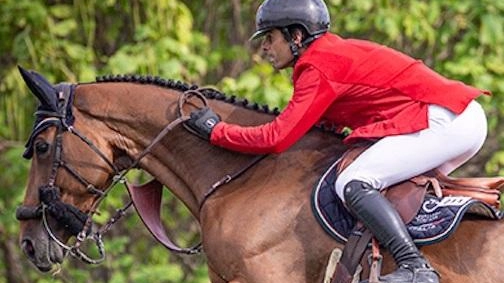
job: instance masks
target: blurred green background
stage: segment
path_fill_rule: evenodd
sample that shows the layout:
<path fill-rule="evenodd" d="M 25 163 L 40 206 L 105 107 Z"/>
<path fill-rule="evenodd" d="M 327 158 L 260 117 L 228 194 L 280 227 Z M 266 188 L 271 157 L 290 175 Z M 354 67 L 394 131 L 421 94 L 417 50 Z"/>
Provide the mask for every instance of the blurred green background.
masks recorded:
<path fill-rule="evenodd" d="M 180 282 L 201 283 L 208 282 L 204 256 L 182 256 L 171 254 L 153 240 L 132 210 L 106 235 L 105 242 L 108 253 L 106 261 L 98 266 L 87 266 L 72 259 L 67 260 L 58 274 L 41 274 L 31 267 L 17 245 L 18 224 L 14 217 L 16 207 L 22 201 L 29 162 L 21 158 L 24 143 L 31 129 L 36 102 L 26 88 L 17 70 L 18 65 L 41 72 L 52 82 L 92 82 L 98 74 L 148 74 L 216 87 L 224 92 L 282 108 L 288 100 L 292 90 L 289 71 L 276 72 L 260 55 L 257 44 L 247 41 L 254 29 L 254 20 L 259 1 L 243 0 L 132 0 L 76 0 L 72 1 L 0 0 L 0 282 Z M 332 16 L 331 30 L 345 37 L 368 39 L 393 47 L 422 60 L 443 75 L 493 92 L 493 97 L 480 97 L 489 119 L 489 136 L 483 150 L 457 173 L 465 176 L 504 175 L 503 127 L 504 103 L 504 0 L 448 0 L 400 1 L 378 0 L 326 0 Z M 189 245 L 198 241 L 198 225 L 183 206 L 172 196 L 164 195 L 164 223 L 181 244 Z M 106 207 L 97 221 L 102 222 L 127 198 L 122 189 L 117 189 L 107 200 Z M 132 178 L 144 178 L 143 174 L 135 173 Z"/>

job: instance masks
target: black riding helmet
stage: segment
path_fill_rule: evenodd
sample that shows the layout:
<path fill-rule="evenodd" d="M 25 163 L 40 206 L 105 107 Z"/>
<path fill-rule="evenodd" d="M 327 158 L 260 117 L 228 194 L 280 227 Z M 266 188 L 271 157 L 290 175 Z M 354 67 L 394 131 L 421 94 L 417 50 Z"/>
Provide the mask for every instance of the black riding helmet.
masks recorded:
<path fill-rule="evenodd" d="M 267 0 L 261 4 L 256 15 L 256 32 L 252 35 L 251 40 L 261 37 L 267 32 L 275 28 L 281 29 L 293 25 L 300 25 L 304 27 L 309 35 L 309 37 L 317 37 L 324 33 L 329 29 L 330 21 L 329 13 L 326 4 L 321 0 Z"/>

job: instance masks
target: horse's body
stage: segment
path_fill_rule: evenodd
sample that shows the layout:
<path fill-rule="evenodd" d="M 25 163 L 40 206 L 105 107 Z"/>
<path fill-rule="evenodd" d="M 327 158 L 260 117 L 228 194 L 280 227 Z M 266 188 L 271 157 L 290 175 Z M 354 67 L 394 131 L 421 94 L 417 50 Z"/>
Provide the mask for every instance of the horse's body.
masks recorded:
<path fill-rule="evenodd" d="M 226 174 L 235 172 L 250 162 L 252 156 L 235 153 L 212 146 L 179 126 L 169 133 L 140 163 L 140 167 L 151 174 L 171 190 L 184 202 L 200 223 L 204 250 L 208 260 L 211 282 L 257 283 L 274 282 L 322 282 L 330 253 L 334 248 L 343 246 L 330 238 L 319 225 L 312 213 L 310 202 L 311 191 L 321 174 L 345 149 L 338 138 L 319 130 L 313 130 L 286 152 L 278 155 L 270 155 L 235 180 L 221 188 L 207 200 L 200 211 L 199 206 L 210 186 Z M 177 101 L 182 91 L 157 86 L 132 83 L 97 83 L 77 85 L 73 107 L 74 127 L 87 137 L 121 169 L 127 166 L 177 114 Z M 465 220 L 455 234 L 443 242 L 423 248 L 423 252 L 440 273 L 443 282 L 463 283 L 476 282 L 503 282 L 501 264 L 504 260 L 504 223 L 477 220 Z M 82 142 L 67 132 L 63 137 L 64 158 L 92 183 L 101 188 L 112 180 L 110 171 L 101 159 Z M 39 220 L 22 221 L 21 238 L 23 248 L 38 269 L 46 271 L 52 264 L 63 260 L 63 252 L 49 237 Z M 226 121 L 247 125 L 260 124 L 272 120 L 274 116 L 219 100 L 211 99 L 208 105 Z M 82 186 L 60 168 L 56 183 L 61 189 L 62 201 L 70 203 L 84 211 L 90 209 L 94 198 L 84 192 Z M 48 181 L 51 155 L 40 156 L 34 155 L 24 205 L 33 206 L 39 204 L 37 189 Z M 38 138 L 52 143 L 56 130 L 50 129 L 41 133 Z M 391 260 L 387 256 L 385 263 L 386 269 L 391 270 Z M 61 231 L 58 236 L 65 237 Z"/>

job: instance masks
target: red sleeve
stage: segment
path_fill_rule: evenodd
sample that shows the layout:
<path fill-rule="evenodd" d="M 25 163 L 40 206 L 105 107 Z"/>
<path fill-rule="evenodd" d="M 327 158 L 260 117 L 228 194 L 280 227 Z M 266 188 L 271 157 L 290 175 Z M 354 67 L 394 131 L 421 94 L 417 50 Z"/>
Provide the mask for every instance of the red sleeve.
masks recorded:
<path fill-rule="evenodd" d="M 236 151 L 245 153 L 262 154 L 283 152 L 297 141 L 311 128 L 318 122 L 324 113 L 338 95 L 332 91 L 328 83 L 315 68 L 309 66 L 300 76 L 296 81 L 294 88 L 294 93 L 290 101 L 282 113 L 272 121 L 263 125 L 251 127 L 244 127 L 223 122 L 217 124 L 214 128 L 210 140 L 212 144 Z"/>

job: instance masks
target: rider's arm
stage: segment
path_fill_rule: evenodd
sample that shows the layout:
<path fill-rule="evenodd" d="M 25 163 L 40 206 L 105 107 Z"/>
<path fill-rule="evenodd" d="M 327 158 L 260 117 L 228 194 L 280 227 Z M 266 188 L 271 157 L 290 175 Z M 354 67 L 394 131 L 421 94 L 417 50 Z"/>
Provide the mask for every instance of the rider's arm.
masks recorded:
<path fill-rule="evenodd" d="M 290 101 L 282 113 L 271 122 L 263 125 L 251 127 L 244 127 L 223 122 L 217 124 L 213 129 L 210 140 L 212 144 L 236 151 L 247 153 L 262 154 L 283 152 L 302 137 L 305 133 L 317 123 L 327 109 L 333 102 L 338 95 L 316 68 L 308 67 L 296 81 L 294 88 L 294 93 Z"/>

